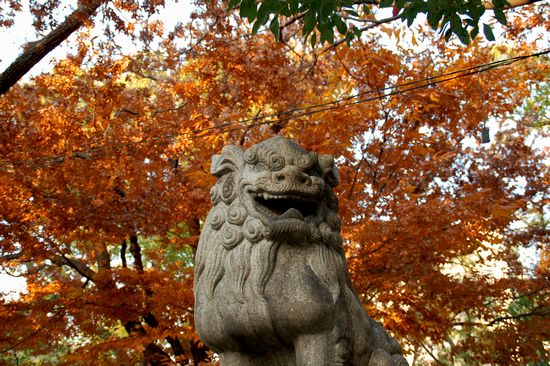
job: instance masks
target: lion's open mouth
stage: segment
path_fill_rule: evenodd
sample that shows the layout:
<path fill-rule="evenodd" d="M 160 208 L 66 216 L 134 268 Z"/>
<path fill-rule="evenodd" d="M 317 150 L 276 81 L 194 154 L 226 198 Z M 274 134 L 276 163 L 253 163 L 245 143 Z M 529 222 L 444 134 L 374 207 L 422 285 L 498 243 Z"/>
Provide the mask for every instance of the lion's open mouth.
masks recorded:
<path fill-rule="evenodd" d="M 266 215 L 272 218 L 285 219 L 293 218 L 302 220 L 307 217 L 313 215 L 317 212 L 318 204 L 315 200 L 298 195 L 276 194 L 264 193 L 253 194 L 256 209 Z"/>

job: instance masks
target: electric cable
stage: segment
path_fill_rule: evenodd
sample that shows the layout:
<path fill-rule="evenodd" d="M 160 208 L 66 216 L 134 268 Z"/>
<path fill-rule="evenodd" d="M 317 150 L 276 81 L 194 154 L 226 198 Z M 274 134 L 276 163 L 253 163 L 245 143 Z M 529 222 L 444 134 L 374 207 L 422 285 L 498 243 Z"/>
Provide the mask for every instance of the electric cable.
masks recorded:
<path fill-rule="evenodd" d="M 321 103 L 291 109 L 275 113 L 258 116 L 233 122 L 229 122 L 214 126 L 197 129 L 183 133 L 177 133 L 145 138 L 141 140 L 122 143 L 84 150 L 77 151 L 62 155 L 40 157 L 31 159 L 0 162 L 0 170 L 8 170 L 10 166 L 15 167 L 19 166 L 42 167 L 59 164 L 67 160 L 76 158 L 87 160 L 97 159 L 107 156 L 107 152 L 119 150 L 126 147 L 155 142 L 165 144 L 169 144 L 179 137 L 191 134 L 196 135 L 203 134 L 197 137 L 206 137 L 214 133 L 219 134 L 265 125 L 283 123 L 294 119 L 319 113 L 348 107 L 372 101 L 394 96 L 472 75 L 476 75 L 500 67 L 533 57 L 537 57 L 550 53 L 550 48 L 539 52 L 510 58 L 479 65 L 439 75 L 395 85 L 354 94 L 343 98 Z M 356 99 L 374 93 L 378 95 L 368 98 Z"/>

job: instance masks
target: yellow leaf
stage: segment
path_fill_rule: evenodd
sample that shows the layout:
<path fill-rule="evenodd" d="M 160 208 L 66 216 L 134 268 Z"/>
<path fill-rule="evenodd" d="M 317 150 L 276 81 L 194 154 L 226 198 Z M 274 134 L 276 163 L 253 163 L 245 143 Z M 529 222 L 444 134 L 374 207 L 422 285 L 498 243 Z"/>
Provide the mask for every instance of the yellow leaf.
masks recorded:
<path fill-rule="evenodd" d="M 438 103 L 436 102 L 440 102 L 440 98 L 438 97 L 436 92 L 431 92 L 429 96 L 430 100 L 433 100 L 431 101 Z"/>

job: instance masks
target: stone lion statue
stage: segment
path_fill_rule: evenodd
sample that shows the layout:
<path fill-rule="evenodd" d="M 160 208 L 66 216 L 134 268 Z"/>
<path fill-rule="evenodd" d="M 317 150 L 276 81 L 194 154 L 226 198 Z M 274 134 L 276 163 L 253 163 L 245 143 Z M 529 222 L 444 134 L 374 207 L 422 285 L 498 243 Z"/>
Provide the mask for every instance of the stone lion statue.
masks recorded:
<path fill-rule="evenodd" d="M 205 221 L 198 247 L 195 272 L 195 323 L 201 339 L 220 356 L 222 366 L 275 365 L 320 366 L 331 365 L 398 366 L 407 365 L 400 346 L 382 327 L 365 313 L 349 279 L 340 234 L 340 222 L 337 214 L 338 202 L 332 190 L 340 181 L 332 156 L 306 151 L 289 139 L 275 136 L 244 151 L 239 147 L 231 145 L 224 147 L 221 154 L 212 157 L 211 173 L 219 179 L 211 191 L 212 208 Z"/>

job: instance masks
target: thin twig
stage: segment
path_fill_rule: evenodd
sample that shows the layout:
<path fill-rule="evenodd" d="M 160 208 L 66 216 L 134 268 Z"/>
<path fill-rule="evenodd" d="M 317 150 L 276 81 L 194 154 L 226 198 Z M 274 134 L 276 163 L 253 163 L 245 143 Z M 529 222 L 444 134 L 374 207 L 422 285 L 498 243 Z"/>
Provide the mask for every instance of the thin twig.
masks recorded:
<path fill-rule="evenodd" d="M 373 21 L 373 23 L 367 26 L 358 29 L 358 31 L 362 33 L 363 32 L 376 27 L 382 24 L 389 23 L 398 19 L 402 16 L 401 15 L 398 15 L 394 16 L 377 21 Z M 320 52 L 324 53 L 329 51 L 335 48 L 341 44 L 347 41 L 347 39 L 346 38 L 342 38 Z"/>

